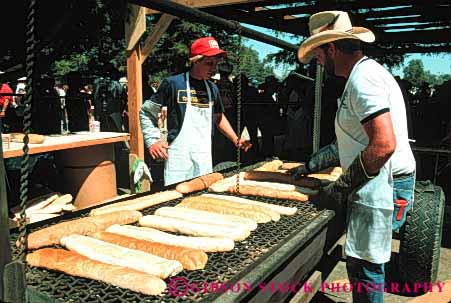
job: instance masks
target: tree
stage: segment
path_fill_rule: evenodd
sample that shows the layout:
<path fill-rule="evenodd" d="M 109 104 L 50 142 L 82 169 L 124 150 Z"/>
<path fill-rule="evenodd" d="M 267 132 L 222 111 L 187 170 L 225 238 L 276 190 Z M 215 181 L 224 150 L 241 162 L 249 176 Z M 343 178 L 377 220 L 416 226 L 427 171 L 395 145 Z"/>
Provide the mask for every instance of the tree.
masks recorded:
<path fill-rule="evenodd" d="M 426 75 L 422 61 L 418 59 L 414 59 L 414 60 L 409 61 L 408 65 L 403 69 L 404 77 L 405 80 L 409 81 L 412 85 L 416 87 L 420 87 L 425 81 L 426 83 Z"/>
<path fill-rule="evenodd" d="M 451 74 L 436 75 L 431 73 L 430 71 L 424 70 L 424 67 L 422 61 L 418 59 L 413 60 L 409 61 L 407 66 L 403 70 L 404 75 L 404 79 L 409 81 L 413 86 L 420 87 L 423 83 L 427 83 L 435 87 L 440 85 L 447 80 L 451 79 Z"/>

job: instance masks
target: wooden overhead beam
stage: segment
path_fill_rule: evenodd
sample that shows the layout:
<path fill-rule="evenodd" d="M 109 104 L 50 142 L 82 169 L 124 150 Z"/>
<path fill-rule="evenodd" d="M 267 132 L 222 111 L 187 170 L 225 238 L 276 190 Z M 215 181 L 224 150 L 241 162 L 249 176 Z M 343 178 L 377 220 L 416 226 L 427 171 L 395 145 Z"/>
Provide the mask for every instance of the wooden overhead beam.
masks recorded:
<path fill-rule="evenodd" d="M 385 42 L 385 43 L 389 42 L 394 43 L 404 43 L 408 42 L 413 43 L 426 43 L 430 44 L 435 43 L 448 43 L 450 39 L 449 37 L 450 29 L 439 29 L 437 30 L 427 30 L 394 32 L 390 32 L 386 33 L 381 37 L 381 41 Z"/>
<path fill-rule="evenodd" d="M 449 7 L 441 6 L 432 2 L 428 5 L 415 5 L 415 6 L 399 8 L 387 10 L 371 11 L 366 12 L 362 14 L 365 18 L 374 18 L 395 17 L 399 16 L 420 15 L 431 14 L 436 13 L 442 15 L 447 11 L 449 12 L 451 8 Z"/>
<path fill-rule="evenodd" d="M 400 55 L 411 53 L 447 53 L 451 52 L 451 44 L 442 46 L 419 46 L 415 44 L 405 46 L 405 45 L 399 47 L 383 48 L 379 48 L 368 52 L 369 55 L 374 56 L 383 56 L 389 54 L 402 54 Z"/>
<path fill-rule="evenodd" d="M 291 51 L 297 51 L 298 46 L 280 39 L 243 26 L 237 22 L 236 22 L 210 14 L 204 11 L 182 5 L 172 1 L 162 0 L 129 0 L 129 1 L 141 6 L 152 8 L 157 10 L 183 18 L 192 22 L 198 22 L 212 26 L 216 26 L 223 29 L 235 32 L 239 30 L 242 36 L 285 49 Z"/>
<path fill-rule="evenodd" d="M 248 3 L 261 2 L 261 0 L 247 0 L 249 1 L 241 0 L 171 0 L 174 2 L 191 7 L 196 8 L 201 8 L 219 6 L 232 5 L 237 4 Z M 153 9 L 147 8 L 146 10 L 146 14 L 152 14 L 161 13 L 158 11 Z"/>
<path fill-rule="evenodd" d="M 418 0 L 414 2 L 410 0 L 389 0 L 367 1 L 317 1 L 317 3 L 310 5 L 301 5 L 283 8 L 273 9 L 265 11 L 260 11 L 255 15 L 264 16 L 278 17 L 282 18 L 284 15 L 313 14 L 321 11 L 330 10 L 335 10 L 354 11 L 359 9 L 363 9 L 386 8 L 400 6 L 409 6 L 411 5 L 429 7 L 432 5 L 436 6 L 449 4 L 449 1 L 443 0 L 437 0 L 432 2 L 427 0 Z M 267 6 L 279 4 L 289 4 L 285 2 L 298 3 L 305 3 L 300 1 L 265 1 L 259 4 L 263 6 Z M 391 10 L 385 10 L 380 12 L 382 15 L 384 12 L 388 12 Z M 367 13 L 360 13 L 363 15 Z"/>
<path fill-rule="evenodd" d="M 172 22 L 176 17 L 168 14 L 162 14 L 160 18 L 153 28 L 151 33 L 146 39 L 143 46 L 141 53 L 141 64 L 143 64 L 149 55 L 152 51 L 154 47 L 160 39 Z"/>
<path fill-rule="evenodd" d="M 429 16 L 408 16 L 400 18 L 384 19 L 377 19 L 367 21 L 374 25 L 391 24 L 403 23 L 416 22 L 432 22 L 441 21 L 445 22 L 448 21 L 449 23 L 449 16 L 442 16 L 434 14 L 435 15 Z"/>
<path fill-rule="evenodd" d="M 135 46 L 138 42 L 142 35 L 146 29 L 145 8 L 129 3 L 128 6 L 129 15 L 125 23 L 125 28 L 126 50 L 131 51 Z"/>
<path fill-rule="evenodd" d="M 307 23 L 300 22 L 298 18 L 290 19 L 286 20 L 280 19 L 258 18 L 251 14 L 245 14 L 238 10 L 229 8 L 227 8 L 220 10 L 208 10 L 214 12 L 215 15 L 225 18 L 241 22 L 274 30 L 294 34 L 301 35 L 308 34 L 308 28 Z"/>
<path fill-rule="evenodd" d="M 389 30 L 408 29 L 417 29 L 415 30 L 421 29 L 425 29 L 435 27 L 437 27 L 437 29 L 444 29 L 444 27 L 449 27 L 447 28 L 451 29 L 449 26 L 449 22 L 431 22 L 431 23 L 412 25 L 405 25 L 383 26 L 383 27 L 380 25 L 375 27 L 377 27 L 385 31 Z"/>
<path fill-rule="evenodd" d="M 255 6 L 254 11 L 258 12 L 259 11 L 263 11 L 270 10 L 266 7 L 256 7 Z M 285 15 L 284 14 L 283 19 L 286 20 L 296 19 L 296 17 L 291 15 Z"/>

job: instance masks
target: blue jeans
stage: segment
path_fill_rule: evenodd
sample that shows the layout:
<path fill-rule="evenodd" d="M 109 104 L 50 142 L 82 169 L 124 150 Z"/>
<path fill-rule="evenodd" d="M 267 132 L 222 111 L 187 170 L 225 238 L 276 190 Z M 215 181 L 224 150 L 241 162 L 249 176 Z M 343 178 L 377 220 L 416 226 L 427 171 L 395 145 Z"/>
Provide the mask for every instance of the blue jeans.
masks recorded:
<path fill-rule="evenodd" d="M 385 279 L 384 264 L 377 264 L 348 256 L 346 262 L 347 273 L 352 287 L 352 293 L 353 303 L 384 303 L 384 285 Z"/>
<path fill-rule="evenodd" d="M 414 197 L 415 177 L 415 173 L 413 173 L 408 175 L 400 177 L 394 176 L 393 181 L 393 197 L 394 207 L 392 225 L 392 231 L 398 231 L 404 223 L 406 219 L 407 212 L 411 209 L 413 202 Z"/>

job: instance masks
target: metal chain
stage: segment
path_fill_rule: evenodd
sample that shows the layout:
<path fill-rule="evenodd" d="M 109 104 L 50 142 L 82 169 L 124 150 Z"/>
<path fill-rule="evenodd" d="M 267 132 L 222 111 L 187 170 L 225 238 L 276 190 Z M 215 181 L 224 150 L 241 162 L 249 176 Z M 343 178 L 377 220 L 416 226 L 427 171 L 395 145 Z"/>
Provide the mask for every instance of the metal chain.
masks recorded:
<path fill-rule="evenodd" d="M 27 82 L 24 106 L 24 125 L 23 154 L 21 162 L 20 193 L 20 205 L 19 236 L 18 259 L 25 262 L 25 255 L 27 247 L 27 236 L 26 213 L 25 213 L 28 196 L 29 156 L 28 151 L 29 136 L 31 125 L 31 111 L 33 91 L 33 75 L 35 56 L 35 48 L 36 44 L 34 32 L 35 32 L 35 12 L 36 0 L 30 0 L 27 13 L 26 42 L 26 84 Z"/>
<path fill-rule="evenodd" d="M 236 32 L 238 36 L 238 45 L 236 50 L 237 66 L 238 79 L 237 84 L 237 92 L 236 90 L 237 96 L 236 128 L 237 130 L 238 140 L 240 140 L 241 132 L 241 118 L 242 84 L 241 61 L 242 28 L 239 22 L 236 22 Z M 241 153 L 239 145 L 237 143 L 236 153 L 237 163 L 236 192 L 239 193 L 240 187 L 241 158 Z"/>
<path fill-rule="evenodd" d="M 313 151 L 315 154 L 319 149 L 320 144 L 320 140 L 321 106 L 322 84 L 323 68 L 321 64 L 317 64 L 315 79 L 315 93 L 314 114 L 313 137 Z"/>

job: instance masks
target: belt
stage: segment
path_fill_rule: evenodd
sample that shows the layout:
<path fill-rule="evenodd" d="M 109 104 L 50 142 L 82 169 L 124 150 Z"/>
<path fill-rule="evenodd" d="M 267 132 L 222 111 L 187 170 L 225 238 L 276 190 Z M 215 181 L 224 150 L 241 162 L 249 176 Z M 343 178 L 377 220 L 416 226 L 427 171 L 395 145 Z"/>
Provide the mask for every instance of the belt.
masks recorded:
<path fill-rule="evenodd" d="M 415 174 L 415 170 L 414 172 L 408 173 L 398 174 L 393 176 L 394 181 L 395 180 L 404 178 L 414 176 Z"/>

